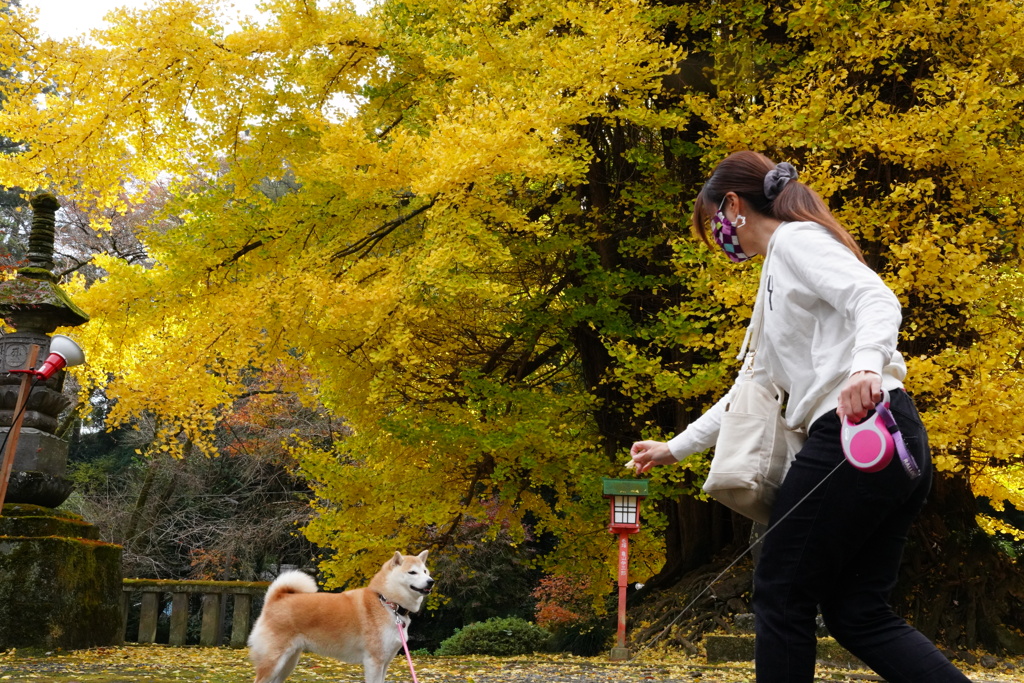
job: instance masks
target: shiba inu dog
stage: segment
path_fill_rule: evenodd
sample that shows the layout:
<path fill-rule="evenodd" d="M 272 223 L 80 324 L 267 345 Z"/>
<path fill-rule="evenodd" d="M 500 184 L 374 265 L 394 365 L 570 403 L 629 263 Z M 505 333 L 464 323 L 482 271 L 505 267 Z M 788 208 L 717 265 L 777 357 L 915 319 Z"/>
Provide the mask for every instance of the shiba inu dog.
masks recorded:
<path fill-rule="evenodd" d="M 434 583 L 425 564 L 428 550 L 414 556 L 397 553 L 383 565 L 366 587 L 335 594 L 318 592 L 315 580 L 299 571 L 285 572 L 268 587 L 264 605 L 249 637 L 250 658 L 256 669 L 255 683 L 282 683 L 293 670 L 304 650 L 351 663 L 363 663 L 365 683 L 384 683 L 387 667 L 401 648 L 398 620 L 406 630 L 410 622 L 410 613 L 417 612 Z"/>

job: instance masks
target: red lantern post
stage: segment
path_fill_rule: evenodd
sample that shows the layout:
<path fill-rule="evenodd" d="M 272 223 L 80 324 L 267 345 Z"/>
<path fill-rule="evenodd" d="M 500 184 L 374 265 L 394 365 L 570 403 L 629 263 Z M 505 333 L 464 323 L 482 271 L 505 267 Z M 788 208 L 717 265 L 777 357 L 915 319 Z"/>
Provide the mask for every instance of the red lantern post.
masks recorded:
<path fill-rule="evenodd" d="M 618 615 L 617 644 L 610 653 L 610 660 L 629 660 L 630 653 L 626 645 L 626 588 L 628 584 L 628 536 L 640 530 L 639 515 L 639 502 L 648 495 L 648 480 L 627 480 L 603 479 L 603 497 L 610 499 L 610 519 L 609 531 L 619 536 L 618 569 Z"/>

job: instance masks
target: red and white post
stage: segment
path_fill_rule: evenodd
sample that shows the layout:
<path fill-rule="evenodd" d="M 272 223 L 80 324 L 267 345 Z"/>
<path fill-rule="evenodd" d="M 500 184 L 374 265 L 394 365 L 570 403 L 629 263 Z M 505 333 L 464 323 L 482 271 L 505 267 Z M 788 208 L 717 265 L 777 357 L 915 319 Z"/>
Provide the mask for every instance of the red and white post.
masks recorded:
<path fill-rule="evenodd" d="M 626 598 L 628 582 L 629 536 L 639 531 L 639 503 L 648 493 L 648 482 L 644 480 L 620 480 L 604 479 L 604 497 L 609 498 L 611 520 L 609 531 L 618 535 L 618 611 L 617 644 L 611 650 L 610 659 L 618 661 L 630 659 L 630 652 L 626 644 Z"/>
<path fill-rule="evenodd" d="M 626 645 L 626 594 L 628 579 L 629 533 L 619 533 L 618 586 L 618 611 L 617 646 L 613 650 L 612 659 L 616 659 L 616 653 L 624 654 L 621 659 L 628 659 L 629 651 Z"/>

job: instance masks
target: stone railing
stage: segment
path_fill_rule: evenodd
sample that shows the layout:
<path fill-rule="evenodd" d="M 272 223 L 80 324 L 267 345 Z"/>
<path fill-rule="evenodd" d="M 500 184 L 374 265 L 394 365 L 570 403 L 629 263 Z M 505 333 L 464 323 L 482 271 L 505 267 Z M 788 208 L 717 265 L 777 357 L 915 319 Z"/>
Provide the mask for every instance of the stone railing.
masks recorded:
<path fill-rule="evenodd" d="M 168 644 L 172 646 L 186 646 L 190 596 L 201 595 L 201 624 L 199 646 L 218 646 L 223 644 L 223 617 L 229 595 L 232 600 L 232 621 L 228 645 L 237 648 L 245 647 L 253 619 L 252 608 L 253 597 L 263 596 L 269 584 L 264 582 L 214 581 L 185 581 L 138 579 L 125 579 L 123 583 L 124 601 L 124 630 L 126 637 L 129 614 L 137 600 L 136 596 L 141 595 L 141 605 L 137 643 L 156 643 L 161 605 L 166 605 L 166 596 L 170 596 L 170 630 Z"/>

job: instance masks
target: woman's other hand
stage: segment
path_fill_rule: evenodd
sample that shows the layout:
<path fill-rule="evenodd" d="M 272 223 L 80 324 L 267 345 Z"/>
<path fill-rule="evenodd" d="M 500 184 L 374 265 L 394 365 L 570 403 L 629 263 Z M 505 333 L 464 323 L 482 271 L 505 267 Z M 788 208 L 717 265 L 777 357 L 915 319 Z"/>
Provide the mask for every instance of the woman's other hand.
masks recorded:
<path fill-rule="evenodd" d="M 849 418 L 854 424 L 864 419 L 882 397 L 881 390 L 881 379 L 878 374 L 870 371 L 860 371 L 850 376 L 840 393 L 837 413 L 840 419 Z"/>
<path fill-rule="evenodd" d="M 657 465 L 673 464 L 677 461 L 669 449 L 667 443 L 655 441 L 646 440 L 633 443 L 630 453 L 632 459 L 626 463 L 626 467 L 635 469 L 640 474 L 648 471 Z"/>

